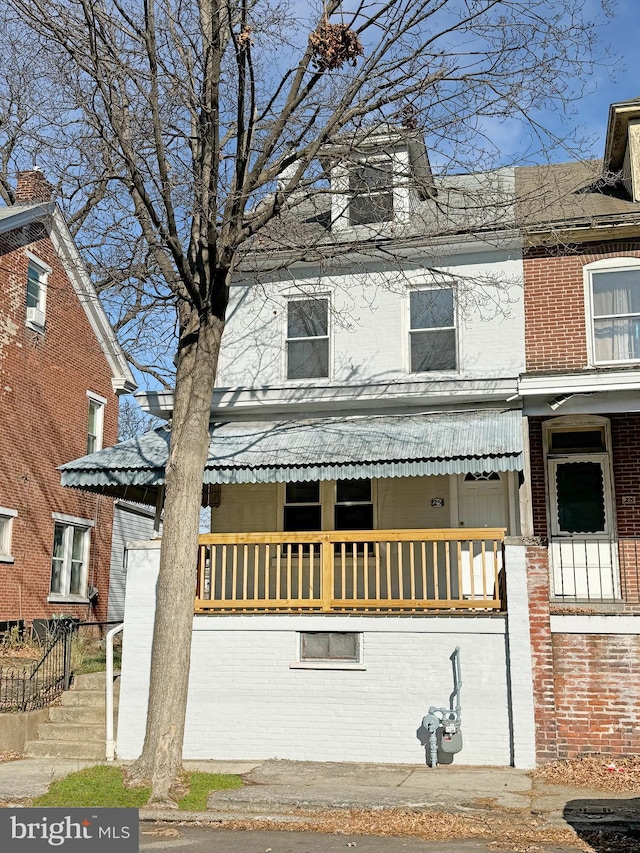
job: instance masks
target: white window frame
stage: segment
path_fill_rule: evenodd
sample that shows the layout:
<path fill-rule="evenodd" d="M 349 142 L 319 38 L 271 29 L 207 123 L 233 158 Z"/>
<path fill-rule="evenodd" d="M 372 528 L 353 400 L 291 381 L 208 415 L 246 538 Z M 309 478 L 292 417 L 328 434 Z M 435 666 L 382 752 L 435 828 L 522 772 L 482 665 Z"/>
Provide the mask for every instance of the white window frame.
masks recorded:
<path fill-rule="evenodd" d="M 28 263 L 27 272 L 28 279 L 30 269 L 34 269 L 38 272 L 39 286 L 37 304 L 36 306 L 27 307 L 27 293 L 25 289 L 25 325 L 32 330 L 42 334 L 45 329 L 47 288 L 49 275 L 51 274 L 52 268 L 38 257 L 29 251 L 25 251 Z"/>
<path fill-rule="evenodd" d="M 0 506 L 0 563 L 12 563 L 15 561 L 12 553 L 12 544 L 13 524 L 14 518 L 18 516 L 18 511 Z"/>
<path fill-rule="evenodd" d="M 407 305 L 406 309 L 407 327 L 407 372 L 415 376 L 430 375 L 447 375 L 460 373 L 460 342 L 457 291 L 453 282 L 442 286 L 435 284 L 418 285 L 407 290 Z M 433 331 L 447 331 L 452 330 L 455 336 L 455 358 L 456 366 L 452 368 L 417 371 L 412 370 L 412 351 L 411 338 L 413 333 L 423 333 Z M 441 326 L 412 328 L 411 321 L 411 293 L 415 292 L 436 291 L 442 291 L 451 290 L 453 300 L 453 326 Z"/>
<path fill-rule="evenodd" d="M 556 460 L 595 461 L 602 465 L 605 501 L 606 533 L 600 535 L 615 536 L 617 532 L 617 523 L 613 465 L 611 449 L 612 443 L 610 419 L 595 415 L 566 415 L 544 421 L 542 425 L 543 450 L 545 462 L 547 528 L 551 536 L 563 535 L 557 528 L 557 496 L 555 492 L 555 480 L 551 470 L 556 468 L 551 464 Z M 601 430 L 604 438 L 604 449 L 593 451 L 552 450 L 552 434 L 558 432 L 577 432 Z M 576 538 L 583 539 L 589 535 L 576 534 Z"/>
<path fill-rule="evenodd" d="M 87 454 L 100 451 L 103 447 L 104 415 L 104 411 L 107 401 L 105 398 L 87 390 L 88 406 L 87 429 Z M 94 407 L 96 415 L 95 426 L 96 431 L 95 438 L 95 446 L 91 451 L 89 448 L 89 440 L 92 434 L 89 431 L 91 408 Z"/>
<path fill-rule="evenodd" d="M 313 383 L 325 381 L 331 379 L 332 373 L 332 313 L 331 294 L 326 292 L 309 294 L 296 294 L 295 296 L 285 295 L 284 326 L 284 377 L 287 382 Z M 327 375 L 320 377 L 311 377 L 289 378 L 289 342 L 314 341 L 317 340 L 327 340 Z M 327 308 L 327 335 L 289 338 L 288 333 L 288 323 L 289 305 L 295 302 L 302 302 L 305 301 L 325 301 Z"/>
<path fill-rule="evenodd" d="M 593 294 L 592 287 L 594 273 L 609 272 L 618 272 L 636 270 L 640 275 L 640 258 L 632 257 L 620 257 L 599 260 L 584 266 L 583 271 L 585 315 L 585 322 L 587 333 L 588 366 L 617 365 L 634 364 L 640 362 L 640 358 L 630 359 L 596 360 Z"/>
<path fill-rule="evenodd" d="M 52 516 L 54 523 L 54 538 L 55 536 L 55 525 L 64 526 L 63 541 L 63 547 L 64 551 L 62 559 L 61 584 L 62 592 L 51 592 L 51 585 L 53 578 L 53 551 L 51 562 L 50 590 L 47 601 L 54 603 L 88 603 L 89 599 L 87 595 L 88 585 L 89 563 L 91 536 L 90 532 L 94 525 L 94 521 L 53 512 Z M 80 586 L 85 590 L 84 594 L 73 594 L 70 591 L 73 535 L 77 529 L 83 530 L 82 580 Z"/>

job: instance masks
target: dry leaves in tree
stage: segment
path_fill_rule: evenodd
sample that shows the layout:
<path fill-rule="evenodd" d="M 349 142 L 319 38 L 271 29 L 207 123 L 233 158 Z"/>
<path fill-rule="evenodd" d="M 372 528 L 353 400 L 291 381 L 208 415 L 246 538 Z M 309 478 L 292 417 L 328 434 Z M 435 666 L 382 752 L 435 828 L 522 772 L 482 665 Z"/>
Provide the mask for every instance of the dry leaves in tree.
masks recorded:
<path fill-rule="evenodd" d="M 326 19 L 321 21 L 317 28 L 310 35 L 309 40 L 313 55 L 312 66 L 320 71 L 340 69 L 347 63 L 356 66 L 358 57 L 364 55 L 364 48 L 356 32 L 352 30 L 345 24 L 332 24 Z"/>

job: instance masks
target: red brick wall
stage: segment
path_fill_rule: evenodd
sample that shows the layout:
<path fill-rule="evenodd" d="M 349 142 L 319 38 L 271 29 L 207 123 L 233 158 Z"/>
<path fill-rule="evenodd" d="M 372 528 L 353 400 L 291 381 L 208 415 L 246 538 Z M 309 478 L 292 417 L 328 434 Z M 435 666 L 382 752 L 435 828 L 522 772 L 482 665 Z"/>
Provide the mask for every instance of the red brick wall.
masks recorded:
<path fill-rule="evenodd" d="M 525 302 L 525 338 L 527 371 L 557 371 L 579 369 L 587 366 L 587 333 L 585 317 L 583 267 L 587 264 L 609 257 L 629 256 L 640 257 L 640 240 L 624 240 L 614 243 L 586 244 L 573 247 L 564 254 L 555 249 L 535 248 L 527 250 L 524 258 Z"/>
<path fill-rule="evenodd" d="M 112 391 L 109 366 L 43 226 L 36 224 L 0 237 L 0 505 L 18 512 L 13 524 L 12 549 L 15 563 L 0 563 L 0 620 L 20 617 L 28 620 L 63 612 L 82 618 L 106 619 L 112 520 L 112 501 L 61 487 L 56 466 L 86 453 L 88 400 L 86 391 L 92 391 L 108 400 L 104 414 L 104 445 L 116 443 L 118 400 Z M 53 536 L 53 511 L 95 521 L 91 536 L 89 583 L 99 588 L 99 604 L 93 613 L 86 604 L 48 604 Z M 52 268 L 47 290 L 45 334 L 40 334 L 25 327 L 25 300 L 27 269 L 26 248 Z"/>
<path fill-rule="evenodd" d="M 533 532 L 534 536 L 546 539 L 548 535 L 546 501 L 546 476 L 542 432 L 542 423 L 545 418 L 529 418 L 530 471 L 531 481 L 532 508 L 533 522 Z"/>
<path fill-rule="evenodd" d="M 587 753 L 600 753 L 616 755 L 640 753 L 640 655 L 640 636 L 619 635 L 553 634 L 558 758 L 571 758 Z"/>
<path fill-rule="evenodd" d="M 528 546 L 526 556 L 529 599 L 535 722 L 536 734 L 536 750 L 537 760 L 541 763 L 554 760 L 557 756 L 554 675 L 554 666 L 550 624 L 549 581 L 548 553 L 545 547 Z"/>

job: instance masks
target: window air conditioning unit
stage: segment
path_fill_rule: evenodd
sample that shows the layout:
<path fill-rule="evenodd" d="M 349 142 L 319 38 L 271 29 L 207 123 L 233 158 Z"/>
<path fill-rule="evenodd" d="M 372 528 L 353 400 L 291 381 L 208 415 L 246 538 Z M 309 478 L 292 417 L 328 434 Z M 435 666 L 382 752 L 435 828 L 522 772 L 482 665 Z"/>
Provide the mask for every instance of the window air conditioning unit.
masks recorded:
<path fill-rule="evenodd" d="M 26 312 L 26 318 L 27 322 L 42 328 L 44 328 L 45 322 L 45 313 L 40 309 L 36 307 L 27 307 Z"/>

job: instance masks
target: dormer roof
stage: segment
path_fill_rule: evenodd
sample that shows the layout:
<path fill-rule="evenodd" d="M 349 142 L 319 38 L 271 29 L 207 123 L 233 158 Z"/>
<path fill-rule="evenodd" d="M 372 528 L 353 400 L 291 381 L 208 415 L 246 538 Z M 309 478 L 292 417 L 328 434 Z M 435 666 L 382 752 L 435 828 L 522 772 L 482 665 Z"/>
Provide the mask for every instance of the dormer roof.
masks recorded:
<path fill-rule="evenodd" d="M 371 127 L 362 129 L 355 133 L 340 135 L 331 140 L 323 149 L 320 159 L 328 176 L 334 166 L 347 162 L 359 162 L 373 156 L 390 156 L 401 151 L 407 151 L 411 173 L 412 183 L 422 198 L 435 197 L 437 191 L 424 138 L 418 130 L 407 128 L 389 123 L 379 123 Z"/>
<path fill-rule="evenodd" d="M 640 97 L 626 101 L 610 104 L 608 122 L 605 141 L 604 168 L 614 172 L 620 170 L 623 166 L 628 140 L 628 129 L 630 121 L 640 118 Z"/>
<path fill-rule="evenodd" d="M 604 166 L 609 172 L 620 173 L 621 182 L 634 202 L 640 202 L 640 97 L 628 101 L 615 103 L 610 106 L 608 124 L 605 145 Z"/>

